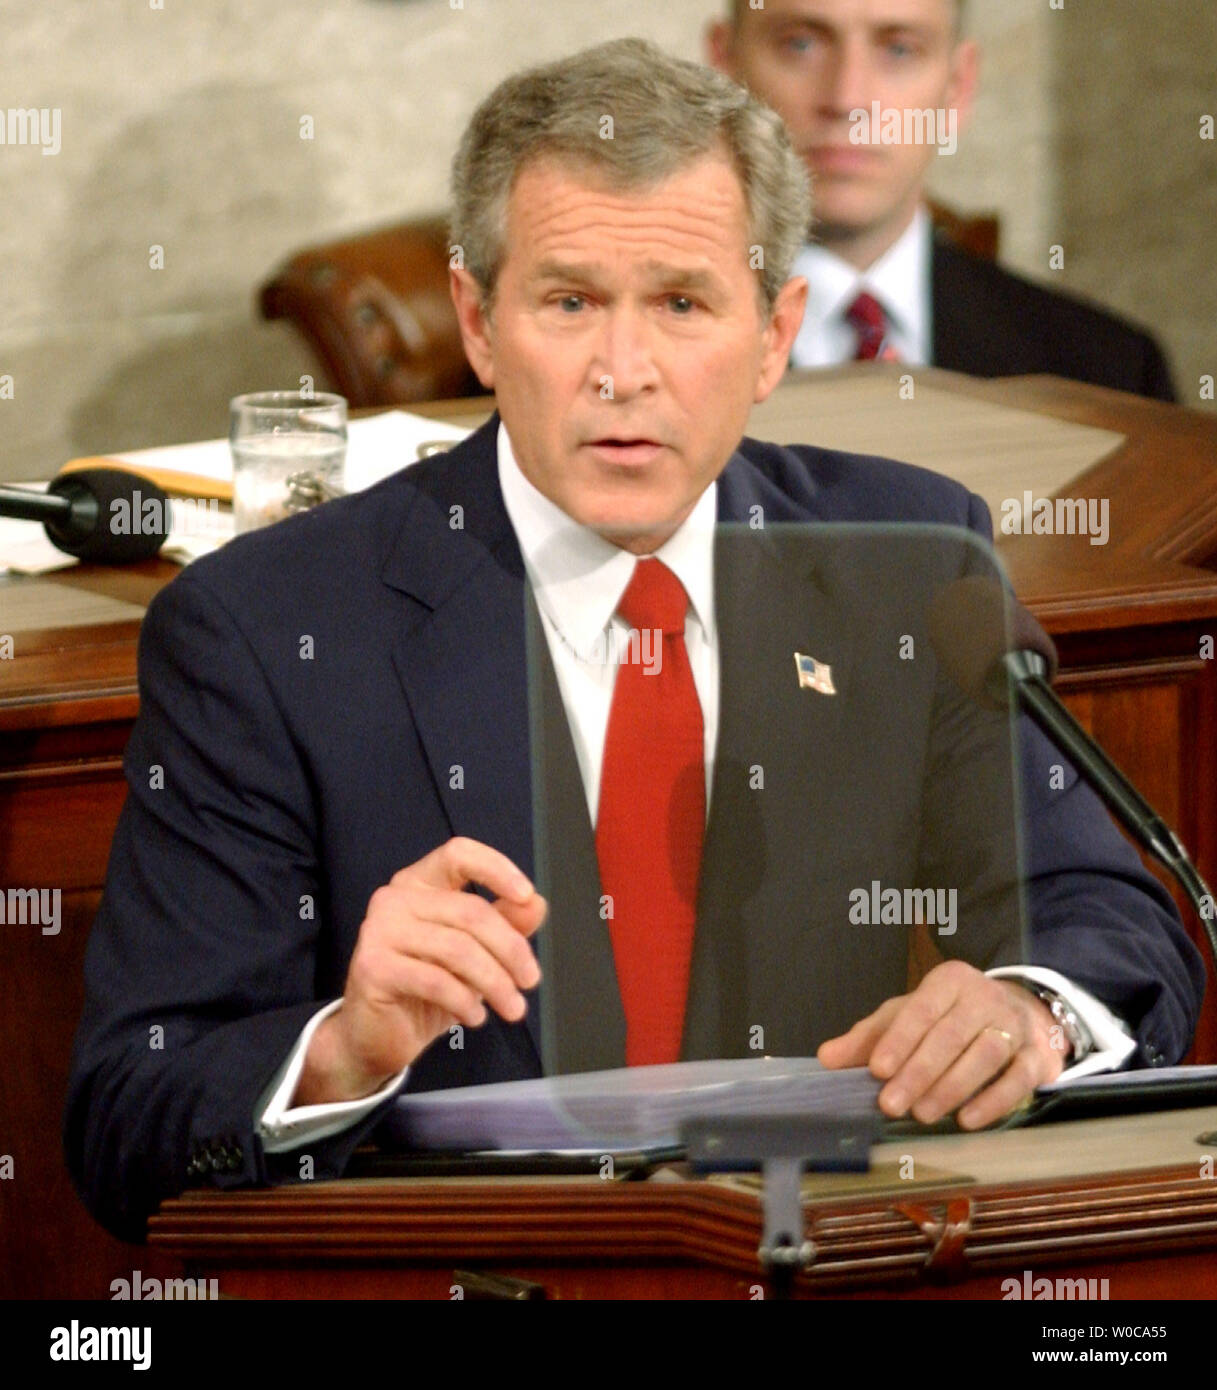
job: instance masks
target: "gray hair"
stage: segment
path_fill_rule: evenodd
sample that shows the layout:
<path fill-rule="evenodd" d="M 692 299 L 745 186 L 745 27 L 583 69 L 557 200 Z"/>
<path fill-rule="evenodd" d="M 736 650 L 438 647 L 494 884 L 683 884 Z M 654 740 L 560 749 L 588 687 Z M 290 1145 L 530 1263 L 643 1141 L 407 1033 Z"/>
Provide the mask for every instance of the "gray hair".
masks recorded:
<path fill-rule="evenodd" d="M 805 167 L 793 150 L 781 118 L 732 80 L 700 64 L 674 59 L 646 41 L 630 38 L 607 43 L 507 78 L 479 105 L 463 134 L 451 168 L 451 240 L 490 303 L 504 249 L 507 201 L 515 181 L 526 163 L 546 156 L 577 165 L 589 165 L 615 189 L 634 189 L 662 182 L 706 154 L 727 153 L 739 175 L 748 215 L 752 265 L 760 270 L 759 289 L 766 308 L 770 311 L 811 226 L 811 196 Z"/>

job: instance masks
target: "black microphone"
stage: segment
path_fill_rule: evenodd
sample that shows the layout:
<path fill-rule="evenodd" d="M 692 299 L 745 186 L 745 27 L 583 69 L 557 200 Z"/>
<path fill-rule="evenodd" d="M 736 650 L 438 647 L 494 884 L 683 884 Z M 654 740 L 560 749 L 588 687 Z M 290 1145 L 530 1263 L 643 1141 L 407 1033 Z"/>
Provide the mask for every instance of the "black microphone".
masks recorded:
<path fill-rule="evenodd" d="M 167 537 L 171 521 L 168 497 L 158 485 L 136 474 L 120 469 L 94 468 L 62 473 L 49 483 L 46 494 L 16 487 L 0 487 L 0 516 L 42 521 L 49 540 L 59 549 L 84 561 L 103 563 L 132 563 L 156 556 Z"/>
<path fill-rule="evenodd" d="M 927 617 L 930 637 L 942 667 L 966 695 L 993 708 L 1009 707 L 1011 686 L 1023 708 L 1074 763 L 1082 776 L 1139 844 L 1173 874 L 1195 906 L 1217 962 L 1217 926 L 1214 922 L 1215 900 L 1178 837 L 1060 701 L 1049 685 L 1058 665 L 1055 646 L 1034 617 L 1009 595 L 1010 637 L 1006 637 L 1007 594 L 994 579 L 972 575 L 946 586 L 933 600 Z"/>

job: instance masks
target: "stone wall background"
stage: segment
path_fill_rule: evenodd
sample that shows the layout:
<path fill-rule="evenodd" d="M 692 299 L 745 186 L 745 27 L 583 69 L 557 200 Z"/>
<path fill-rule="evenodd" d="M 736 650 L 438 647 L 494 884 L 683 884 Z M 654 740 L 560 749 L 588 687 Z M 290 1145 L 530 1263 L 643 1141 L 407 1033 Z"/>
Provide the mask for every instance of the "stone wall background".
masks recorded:
<path fill-rule="evenodd" d="M 1213 402 L 1200 402 L 1200 376 L 1217 373 L 1217 141 L 1201 139 L 1201 115 L 1217 121 L 1217 3 L 1200 0 L 1082 0 L 1081 17 L 1063 27 L 1054 49 L 1049 92 L 1055 113 L 1056 217 L 1067 252 L 1065 283 L 1157 328 L 1171 357 L 1177 391 L 1183 401 L 1214 410 Z"/>
<path fill-rule="evenodd" d="M 62 150 L 50 158 L 36 147 L 0 146 L 0 371 L 14 378 L 13 400 L 0 400 L 0 480 L 47 477 L 71 455 L 222 435 L 227 430 L 227 400 L 238 391 L 291 383 L 315 365 L 290 329 L 257 321 L 253 291 L 287 253 L 305 245 L 395 219 L 444 209 L 448 162 L 463 124 L 482 94 L 509 71 L 611 37 L 638 33 L 687 58 L 701 57 L 701 27 L 720 10 L 717 0 L 465 0 L 461 10 L 439 0 L 0 0 L 0 72 L 5 105 L 62 109 Z M 1201 112 L 1216 112 L 1217 9 L 1210 0 L 1066 0 L 1062 11 L 1043 0 L 970 0 L 970 28 L 985 45 L 981 100 L 957 156 L 936 162 L 935 191 L 961 209 L 998 210 L 1003 220 L 1003 259 L 1026 273 L 1096 297 L 1154 328 L 1169 349 L 1184 399 L 1198 404 L 1200 374 L 1217 370 L 1217 274 L 1210 240 L 1217 225 L 1217 145 L 1198 138 Z M 1048 270 L 1048 246 L 1065 246 L 1065 269 Z M 164 247 L 164 269 L 149 269 L 153 245 Z M 314 139 L 299 138 L 304 116 L 314 120 Z"/>

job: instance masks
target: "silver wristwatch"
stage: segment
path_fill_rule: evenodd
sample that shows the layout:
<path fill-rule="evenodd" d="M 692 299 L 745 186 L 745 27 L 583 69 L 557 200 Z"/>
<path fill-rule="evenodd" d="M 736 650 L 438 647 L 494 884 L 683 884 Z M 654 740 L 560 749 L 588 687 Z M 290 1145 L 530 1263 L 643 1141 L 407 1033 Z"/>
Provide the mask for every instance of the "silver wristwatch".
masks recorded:
<path fill-rule="evenodd" d="M 1093 1035 L 1075 1011 L 1060 994 L 1048 987 L 1031 980 L 1024 979 L 1019 981 L 1047 1005 L 1054 1019 L 1061 1029 L 1071 1048 L 1071 1060 L 1076 1062 L 1092 1051 L 1094 1047 Z"/>

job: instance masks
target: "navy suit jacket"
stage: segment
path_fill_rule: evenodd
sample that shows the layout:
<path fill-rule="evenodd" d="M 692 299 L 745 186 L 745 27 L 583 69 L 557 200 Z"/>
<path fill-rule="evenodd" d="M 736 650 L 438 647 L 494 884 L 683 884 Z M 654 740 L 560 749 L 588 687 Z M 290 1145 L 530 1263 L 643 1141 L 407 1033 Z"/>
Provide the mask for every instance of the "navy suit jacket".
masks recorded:
<path fill-rule="evenodd" d="M 933 329 L 932 365 L 983 377 L 1046 373 L 1168 401 L 1176 400 L 1166 360 L 1153 337 L 1110 313 L 1075 297 L 1046 289 L 963 250 L 942 236 L 935 236 L 931 265 Z"/>
<path fill-rule="evenodd" d="M 298 1158 L 266 1154 L 255 1131 L 258 1100 L 320 1003 L 338 997 L 370 895 L 396 873 L 457 833 L 490 843 L 534 873 L 523 561 L 497 485 L 496 417 L 451 452 L 402 470 L 374 487 L 234 541 L 180 574 L 150 604 L 140 636 L 140 713 L 124 758 L 129 792 L 112 847 L 107 883 L 86 955 L 86 1003 L 77 1036 L 64 1130 L 69 1168 L 91 1212 L 117 1234 L 138 1240 L 158 1202 L 200 1179 L 225 1186 L 295 1178 Z M 1028 802 L 1026 845 L 1033 960 L 1059 969 L 1106 1001 L 1135 1029 L 1141 1066 L 1176 1061 L 1187 1049 L 1199 1009 L 1203 968 L 1166 895 L 1070 770 L 1066 790 L 1045 794 L 1054 750 L 1033 734 L 1023 753 Z M 985 504 L 952 481 L 905 465 L 812 448 L 784 448 L 745 439 L 718 480 L 721 520 L 803 521 L 941 523 L 988 534 Z M 525 1022 L 510 1025 L 494 1016 L 455 1050 L 441 1037 L 413 1066 L 408 1086 L 426 1088 L 538 1075 L 541 1055 L 535 999 Z M 887 943 L 883 965 L 809 984 L 825 1016 L 783 1036 L 779 1010 L 772 1052 L 805 1049 L 904 984 Z M 686 1056 L 719 1047 L 746 1056 L 747 1010 L 717 1010 L 715 983 L 737 966 L 730 930 L 714 938 L 727 958 L 694 963 Z M 723 629 L 723 711 L 711 809 L 732 800 L 727 775 L 749 751 L 730 682 L 749 665 Z M 602 951 L 593 954 L 595 1063 L 615 1059 L 615 984 Z M 336 1176 L 385 1111 L 383 1106 L 344 1134 L 308 1146 L 317 1178 Z M 908 839 L 909 778 L 892 792 L 889 822 L 876 821 L 875 841 Z M 788 817 L 762 825 L 778 860 L 798 859 L 800 826 Z M 572 852 L 586 857 L 590 832 L 584 804 L 572 820 Z M 1008 944 L 990 940 L 971 952 L 981 966 L 1009 957 Z M 782 990 L 782 955 L 768 952 L 768 990 Z M 872 797 L 839 800 L 840 815 L 868 815 Z M 569 755 L 558 767 L 570 806 L 578 805 Z M 869 882 L 870 859 L 850 865 L 846 881 Z M 771 767 L 792 747 L 769 730 Z M 716 884 L 730 899 L 732 872 L 719 866 Z M 911 850 L 901 843 L 891 872 L 903 872 Z M 802 858 L 832 859 L 831 839 Z M 961 812 L 942 802 L 944 825 Z"/>

